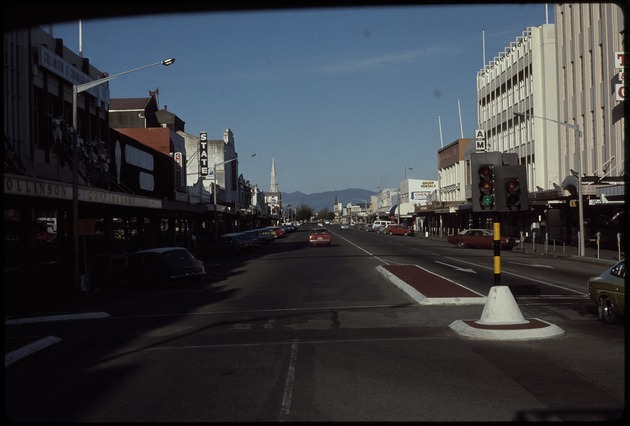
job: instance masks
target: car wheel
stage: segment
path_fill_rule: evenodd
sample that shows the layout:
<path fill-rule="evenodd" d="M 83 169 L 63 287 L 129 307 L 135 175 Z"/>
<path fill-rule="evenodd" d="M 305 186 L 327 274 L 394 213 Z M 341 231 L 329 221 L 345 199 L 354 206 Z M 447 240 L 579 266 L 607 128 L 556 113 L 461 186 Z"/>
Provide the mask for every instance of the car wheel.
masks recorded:
<path fill-rule="evenodd" d="M 620 317 L 615 313 L 614 309 L 610 300 L 607 296 L 600 296 L 598 306 L 598 319 L 602 321 L 607 324 L 616 324 L 620 322 Z"/>

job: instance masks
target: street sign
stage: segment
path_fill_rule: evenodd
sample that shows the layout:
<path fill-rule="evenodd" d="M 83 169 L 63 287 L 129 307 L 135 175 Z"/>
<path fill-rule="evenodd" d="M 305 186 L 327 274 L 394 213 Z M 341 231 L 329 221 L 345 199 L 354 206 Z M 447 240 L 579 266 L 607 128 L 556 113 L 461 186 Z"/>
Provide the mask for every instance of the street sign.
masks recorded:
<path fill-rule="evenodd" d="M 477 129 L 476 131 L 475 129 L 475 151 L 478 152 L 486 152 L 486 146 L 485 131 L 481 129 Z"/>

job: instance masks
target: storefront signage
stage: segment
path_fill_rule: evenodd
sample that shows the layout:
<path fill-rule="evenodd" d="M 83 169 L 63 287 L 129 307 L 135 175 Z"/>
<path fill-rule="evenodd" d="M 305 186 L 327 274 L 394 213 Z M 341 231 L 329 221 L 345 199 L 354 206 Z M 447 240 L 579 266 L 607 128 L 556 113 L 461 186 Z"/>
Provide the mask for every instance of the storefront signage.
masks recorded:
<path fill-rule="evenodd" d="M 176 183 L 176 187 L 179 189 L 183 188 L 182 187 L 182 176 L 183 158 L 183 154 L 180 152 L 174 152 L 173 155 L 176 165 L 175 175 Z"/>
<path fill-rule="evenodd" d="M 38 60 L 40 66 L 61 77 L 73 85 L 79 85 L 95 80 L 87 74 L 81 71 L 75 66 L 56 54 L 45 46 L 41 45 L 38 51 Z M 106 86 L 97 86 L 87 89 L 87 92 L 96 97 L 100 101 L 104 100 L 108 102 L 109 96 L 109 92 Z"/>
<path fill-rule="evenodd" d="M 73 224 L 73 231 L 75 235 L 86 235 L 88 236 L 96 234 L 96 219 L 76 219 Z"/>
<path fill-rule="evenodd" d="M 207 136 L 207 132 L 201 132 L 200 135 L 199 158 L 200 166 L 200 176 L 208 176 L 209 165 L 208 164 L 208 149 Z"/>
<path fill-rule="evenodd" d="M 30 179 L 14 175 L 4 175 L 4 195 L 14 195 L 40 197 L 68 200 L 72 200 L 72 185 L 55 182 L 36 179 Z M 162 203 L 160 199 L 156 199 L 121 193 L 110 192 L 94 188 L 79 188 L 79 201 L 115 205 L 154 208 L 162 208 Z"/>
<path fill-rule="evenodd" d="M 615 61 L 615 70 L 623 70 L 618 75 L 618 79 L 620 83 L 615 84 L 615 100 L 620 102 L 625 100 L 625 82 L 624 69 L 627 56 L 626 52 L 615 52 L 614 63 Z"/>
<path fill-rule="evenodd" d="M 72 199 L 72 187 L 73 186 L 54 182 L 41 180 L 33 180 L 4 174 L 4 194 L 18 195 L 50 198 L 70 200 Z"/>
<path fill-rule="evenodd" d="M 478 152 L 485 152 L 486 150 L 486 145 L 485 134 L 484 130 L 478 128 L 475 132 L 475 151 Z"/>

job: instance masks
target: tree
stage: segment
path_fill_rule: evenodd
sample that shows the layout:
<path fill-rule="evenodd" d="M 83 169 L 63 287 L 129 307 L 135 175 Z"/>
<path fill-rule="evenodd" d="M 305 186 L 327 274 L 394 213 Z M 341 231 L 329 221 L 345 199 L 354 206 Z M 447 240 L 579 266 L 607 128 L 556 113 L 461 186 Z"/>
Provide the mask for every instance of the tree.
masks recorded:
<path fill-rule="evenodd" d="M 309 221 L 313 215 L 314 214 L 313 210 L 309 205 L 302 203 L 297 207 L 296 212 L 296 220 L 301 221 Z"/>
<path fill-rule="evenodd" d="M 330 212 L 327 208 L 325 208 L 318 212 L 317 217 L 318 220 L 333 220 L 335 216 L 334 217 L 334 212 Z"/>

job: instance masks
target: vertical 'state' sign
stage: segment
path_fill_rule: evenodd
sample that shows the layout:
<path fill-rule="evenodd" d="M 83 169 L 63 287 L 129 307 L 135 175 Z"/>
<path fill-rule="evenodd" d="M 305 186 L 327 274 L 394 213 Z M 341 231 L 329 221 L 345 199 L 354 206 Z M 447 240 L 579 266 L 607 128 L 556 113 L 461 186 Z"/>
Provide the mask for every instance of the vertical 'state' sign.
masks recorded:
<path fill-rule="evenodd" d="M 200 139 L 199 154 L 200 158 L 199 162 L 200 166 L 200 176 L 208 176 L 208 155 L 207 136 L 207 132 L 200 132 Z"/>

